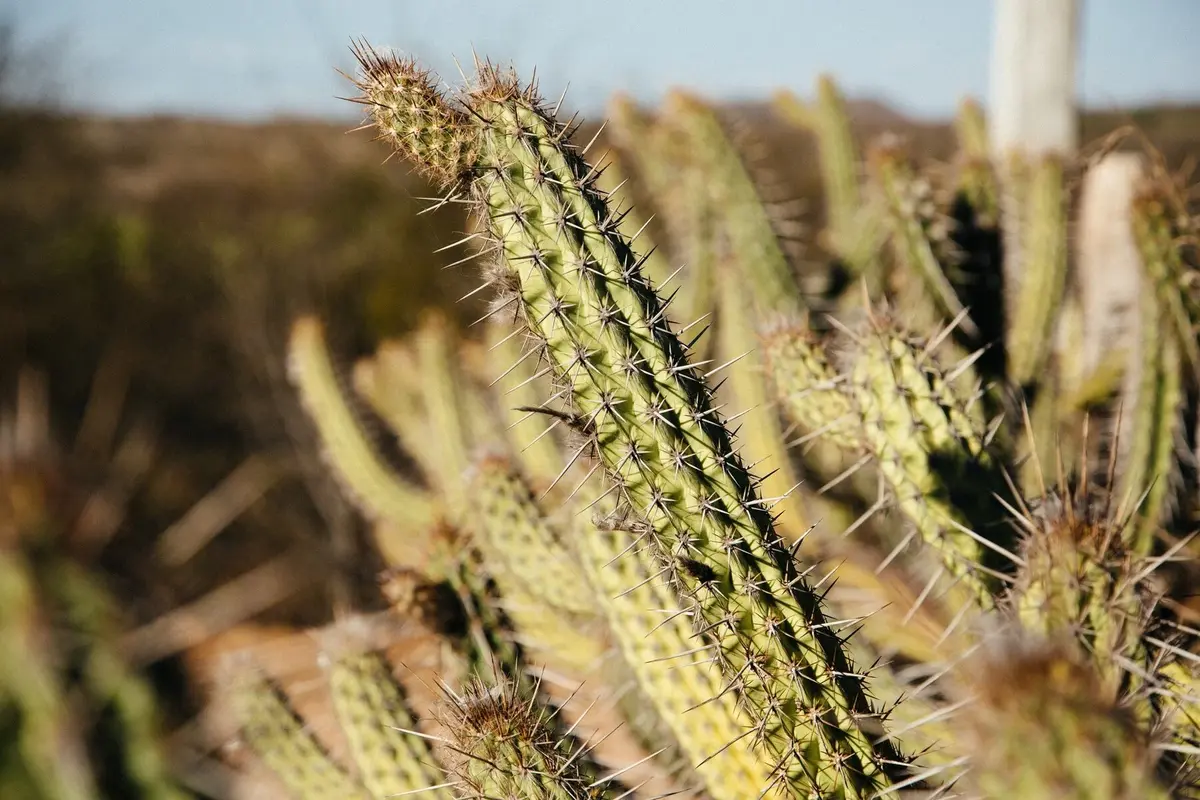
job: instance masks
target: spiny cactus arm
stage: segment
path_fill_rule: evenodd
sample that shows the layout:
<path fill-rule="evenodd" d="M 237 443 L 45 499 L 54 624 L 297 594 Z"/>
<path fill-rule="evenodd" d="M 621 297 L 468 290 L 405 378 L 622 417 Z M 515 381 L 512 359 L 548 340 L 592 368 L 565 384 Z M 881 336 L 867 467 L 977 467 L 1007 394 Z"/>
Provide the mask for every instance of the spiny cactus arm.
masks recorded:
<path fill-rule="evenodd" d="M 333 707 L 346 738 L 359 780 L 373 800 L 382 800 L 408 794 L 416 794 L 446 800 L 454 797 L 426 739 L 418 732 L 413 715 L 384 655 L 380 651 L 360 650 L 366 641 L 343 642 L 344 637 L 361 638 L 359 631 L 347 632 L 346 628 L 355 624 L 356 620 L 347 620 L 325 633 L 328 677 Z"/>
<path fill-rule="evenodd" d="M 864 438 L 901 511 L 908 517 L 927 546 L 939 554 L 947 571 L 969 590 L 982 609 L 991 608 L 994 579 L 980 568 L 986 551 L 979 535 L 971 529 L 971 518 L 953 504 L 950 482 L 965 480 L 960 471 L 978 458 L 969 442 L 962 439 L 943 406 L 938 403 L 914 346 L 896 332 L 880 327 L 862 334 L 848 382 L 862 420 Z M 974 486 L 972 492 L 987 492 L 982 487 Z"/>
<path fill-rule="evenodd" d="M 51 656 L 40 643 L 37 627 L 46 623 L 39 619 L 32 572 L 20 555 L 0 550 L 0 715 L 18 718 L 16 730 L 5 729 L 4 736 L 5 761 L 14 761 L 10 768 L 18 774 L 6 774 L 5 779 L 29 792 L 35 800 L 93 800 L 100 797 L 88 766 L 83 744 L 74 737 L 63 687 L 58 684 Z"/>
<path fill-rule="evenodd" d="M 863 204 L 858 181 L 858 158 L 844 98 L 830 75 L 820 75 L 817 81 L 816 121 L 820 148 L 822 152 L 820 162 L 825 190 L 828 195 L 827 206 L 835 240 L 844 246 L 856 232 L 855 220 Z"/>
<path fill-rule="evenodd" d="M 956 318 L 963 312 L 963 306 L 953 286 L 946 277 L 931 240 L 925 212 L 918 206 L 923 202 L 922 186 L 914 175 L 912 168 L 898 148 L 880 142 L 868 150 L 868 163 L 870 172 L 886 202 L 888 224 L 891 231 L 892 250 L 906 281 L 915 276 L 925 288 L 926 303 L 932 303 L 932 309 L 919 312 L 931 324 Z M 969 316 L 963 314 L 960 327 L 968 336 L 978 337 L 978 329 Z M 912 287 L 905 298 L 915 301 L 922 296 Z M 905 305 L 906 314 L 912 315 L 918 311 Z"/>
<path fill-rule="evenodd" d="M 413 530 L 424 530 L 436 522 L 436 512 L 428 494 L 409 483 L 391 469 L 376 452 L 342 392 L 328 349 L 320 321 L 314 317 L 300 317 L 293 325 L 289 348 L 289 372 L 305 408 L 316 427 L 333 471 L 349 494 L 370 518 L 393 520 Z"/>
<path fill-rule="evenodd" d="M 597 786 L 585 769 L 586 758 L 573 751 L 572 741 L 558 736 L 545 710 L 533 698 L 505 685 L 492 688 L 473 682 L 460 696 L 452 698 L 442 713 L 442 724 L 450 733 L 454 748 L 463 756 L 463 763 L 456 766 L 457 796 L 474 800 L 602 800 L 611 794 L 604 786 Z"/>
<path fill-rule="evenodd" d="M 878 206 L 864 197 L 859 175 L 859 158 L 844 98 L 830 75 L 820 75 L 817 81 L 817 99 L 811 107 L 803 105 L 791 92 L 778 92 L 775 96 L 775 105 L 791 123 L 810 129 L 816 137 L 819 164 L 825 196 L 826 230 L 830 251 L 842 259 L 851 277 L 867 276 L 868 286 L 873 293 L 881 287 L 880 262 L 877 256 L 883 237 L 883 228 Z"/>
<path fill-rule="evenodd" d="M 1127 373 L 1133 384 L 1125 393 L 1134 400 L 1126 406 L 1121 434 L 1125 439 L 1119 465 L 1120 471 L 1118 485 L 1121 501 L 1137 519 L 1125 532 L 1128 547 L 1137 555 L 1147 555 L 1153 547 L 1159 528 L 1166 520 L 1172 508 L 1179 475 L 1176 440 L 1180 433 L 1184 403 L 1183 364 L 1178 338 L 1162 331 L 1159 316 L 1161 308 L 1152 287 L 1143 287 L 1139 325 L 1140 359 Z"/>
<path fill-rule="evenodd" d="M 480 545 L 484 550 L 490 571 L 506 573 L 502 582 L 524 587 L 533 597 L 557 610 L 587 616 L 595 613 L 594 602 L 576 555 L 539 506 L 529 486 L 506 458 L 485 455 L 474 462 L 467 484 L 479 517 Z"/>
<path fill-rule="evenodd" d="M 651 701 L 713 800 L 735 800 L 768 795 L 773 782 L 768 765 L 751 744 L 752 723 L 725 689 L 720 669 L 707 654 L 705 641 L 697 637 L 685 610 L 663 573 L 662 567 L 646 543 L 619 526 L 620 520 L 607 520 L 579 537 L 579 550 L 597 602 L 604 610 L 609 626 L 638 682 L 641 695 Z"/>
<path fill-rule="evenodd" d="M 1019 184 L 1008 189 L 1014 195 L 1004 206 L 1009 212 L 1003 221 L 1007 232 L 1015 228 L 1020 242 L 1020 261 L 1019 284 L 1010 295 L 1006 345 L 1010 378 L 1017 385 L 1024 386 L 1036 380 L 1050 352 L 1053 339 L 1051 334 L 1066 282 L 1067 252 L 1067 202 L 1062 160 L 1054 156 L 1046 156 L 1031 164 L 1013 163 L 1008 172 L 1008 182 Z"/>
<path fill-rule="evenodd" d="M 326 750 L 307 728 L 280 687 L 242 654 L 236 654 L 223 665 L 224 674 L 220 689 L 227 694 L 231 710 L 239 726 L 241 740 L 298 800 L 328 800 L 333 797 L 355 800 L 372 800 L 365 791 L 344 768 L 334 762 Z"/>
<path fill-rule="evenodd" d="M 1144 273 L 1154 286 L 1162 313 L 1173 330 L 1194 378 L 1200 378 L 1200 344 L 1197 340 L 1197 331 L 1200 327 L 1200 305 L 1194 297 L 1196 270 L 1200 265 L 1184 263 L 1185 247 L 1196 247 L 1197 230 L 1187 214 L 1185 203 L 1169 180 L 1162 176 L 1154 176 L 1141 187 L 1132 204 L 1132 222 L 1135 240 L 1143 262 Z M 1184 244 L 1189 237 L 1193 242 Z"/>
<path fill-rule="evenodd" d="M 720 656 L 739 694 L 759 721 L 759 736 L 796 786 L 814 787 L 835 797 L 870 795 L 888 786 L 900 760 L 889 744 L 876 753 L 860 722 L 874 714 L 819 600 L 799 575 L 759 499 L 753 481 L 733 451 L 728 431 L 711 406 L 710 393 L 662 312 L 662 301 L 644 279 L 637 261 L 602 198 L 590 185 L 589 168 L 565 143 L 565 132 L 547 116 L 534 96 L 485 67 L 482 84 L 468 99 L 480 127 L 480 160 L 476 167 L 475 193 L 502 258 L 500 265 L 530 330 L 544 342 L 546 355 L 573 405 L 578 428 L 586 433 L 630 504 L 650 522 L 704 620 L 722 643 Z M 381 125 L 404 124 L 385 113 L 379 114 Z M 404 69 L 396 61 L 367 68 Z"/>
<path fill-rule="evenodd" d="M 797 574 L 746 471 L 732 449 L 728 432 L 710 405 L 709 392 L 662 313 L 662 302 L 641 275 L 639 265 L 600 197 L 588 186 L 586 165 L 564 146 L 562 133 L 533 100 L 505 80 L 489 74 L 473 98 L 475 112 L 485 121 L 481 189 L 494 237 L 504 247 L 504 265 L 517 280 L 526 324 L 546 342 L 546 352 L 575 406 L 579 428 L 591 437 L 603 462 L 631 505 L 648 519 L 721 646 L 728 669 L 762 727 L 761 735 L 795 782 L 810 781 L 834 796 L 869 794 L 887 785 L 883 763 L 859 727 L 858 716 L 872 713 L 816 598 Z"/>
<path fill-rule="evenodd" d="M 723 253 L 746 281 L 745 287 L 751 289 L 752 302 L 760 314 L 775 312 L 798 314 L 804 305 L 790 262 L 782 247 L 775 223 L 746 164 L 713 110 L 696 97 L 676 90 L 666 99 L 663 123 L 680 132 L 691 145 L 694 159 L 706 176 L 707 197 L 717 215 L 714 220 L 724 235 Z"/>
<path fill-rule="evenodd" d="M 351 49 L 361 68 L 355 81 L 362 94 L 353 101 L 365 105 L 378 123 L 379 135 L 398 152 L 404 153 L 425 176 L 441 188 L 452 188 L 459 183 L 465 171 L 475 164 L 479 138 L 468 115 L 447 103 L 429 70 L 421 68 L 414 59 L 400 59 L 390 53 L 379 53 L 361 39 Z"/>
<path fill-rule="evenodd" d="M 1008 601 L 1025 631 L 1046 638 L 1074 638 L 1099 679 L 1107 698 L 1114 703 L 1133 692 L 1142 679 L 1127 666 L 1136 663 L 1147 673 L 1151 670 L 1142 641 L 1153 600 L 1145 587 L 1132 579 L 1143 567 L 1127 555 L 1121 542 L 1119 522 L 1101 517 L 1094 508 L 1082 507 L 1075 498 L 1062 499 L 1054 495 L 1043 500 L 1035 516 L 1018 520 L 1026 535 L 1021 548 L 1021 563 Z"/>
<path fill-rule="evenodd" d="M 861 450 L 866 446 L 855 407 L 849 395 L 840 389 L 837 373 L 829 363 L 822 346 L 805 325 L 793 322 L 780 324 L 764 332 L 761 338 L 764 364 L 775 389 L 779 401 L 790 418 L 810 432 L 818 432 L 822 441 L 849 451 Z"/>
<path fill-rule="evenodd" d="M 1019 797 L 1034 800 L 1167 800 L 1171 795 L 1156 777 L 1145 736 L 1105 697 L 1090 669 L 1074 657 L 1071 649 L 1017 641 L 1006 648 L 1006 652 L 962 671 L 965 692 L 971 703 L 951 720 L 973 760 L 966 781 L 985 797 Z"/>
<path fill-rule="evenodd" d="M 604 645 L 596 633 L 599 617 L 576 556 L 539 506 L 529 486 L 507 459 L 486 455 L 476 460 L 466 478 L 476 542 L 482 557 L 476 569 L 492 577 L 499 592 L 498 603 L 514 629 L 507 634 L 523 647 L 530 662 L 545 663 L 581 674 L 589 673 L 604 656 Z M 475 602 L 484 611 L 489 604 L 482 600 Z"/>

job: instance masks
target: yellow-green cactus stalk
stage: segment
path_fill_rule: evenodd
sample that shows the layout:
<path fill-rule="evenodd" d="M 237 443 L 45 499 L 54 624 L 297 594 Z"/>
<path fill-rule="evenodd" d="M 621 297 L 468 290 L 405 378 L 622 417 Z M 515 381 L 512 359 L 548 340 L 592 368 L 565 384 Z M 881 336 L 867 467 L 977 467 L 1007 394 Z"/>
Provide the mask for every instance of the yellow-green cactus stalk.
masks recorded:
<path fill-rule="evenodd" d="M 663 313 L 662 300 L 642 276 L 639 262 L 602 197 L 592 186 L 591 170 L 568 143 L 564 128 L 549 117 L 534 94 L 488 65 L 466 100 L 479 127 L 479 161 L 459 170 L 474 177 L 472 189 L 500 255 L 497 272 L 512 288 L 527 328 L 545 343 L 545 353 L 573 408 L 575 430 L 587 436 L 627 505 L 648 523 L 682 586 L 695 603 L 698 619 L 720 643 L 716 653 L 757 726 L 757 737 L 797 791 L 819 791 L 831 797 L 865 797 L 888 787 L 900 761 L 889 745 L 873 745 L 861 724 L 875 714 L 819 600 L 798 572 L 757 491 L 756 482 L 733 450 L 728 429 L 712 406 L 710 391 Z M 407 126 L 404 116 L 376 105 L 378 124 Z M 362 66 L 368 71 L 405 69 L 403 62 L 368 59 Z M 362 79 L 367 96 L 383 79 Z"/>
<path fill-rule="evenodd" d="M 237 654 L 224 664 L 221 685 L 240 730 L 240 739 L 255 755 L 298 800 L 328 800 L 335 797 L 350 800 L 373 800 L 347 770 L 332 759 L 325 746 L 310 732 L 282 689 L 243 654 Z"/>
<path fill-rule="evenodd" d="M 853 136 L 844 98 L 830 74 L 817 78 L 817 98 L 811 106 L 806 106 L 790 92 L 782 91 L 775 94 L 774 103 L 786 119 L 796 125 L 810 129 L 815 135 L 825 200 L 826 222 L 823 234 L 825 248 L 840 260 L 851 278 L 865 276 L 870 290 L 874 292 L 882 288 L 881 262 L 878 258 L 884 232 L 880 210 L 875 197 L 866 197 L 860 182 L 858 149 Z"/>
<path fill-rule="evenodd" d="M 982 609 L 993 606 L 994 572 L 985 568 L 985 560 L 994 561 L 996 553 L 972 526 L 995 511 L 989 494 L 1002 486 L 982 448 L 982 434 L 974 430 L 965 416 L 943 403 L 930 380 L 937 370 L 928 355 L 895 331 L 879 324 L 859 336 L 849 381 L 862 423 L 862 434 L 897 504 L 927 545 L 939 554 L 946 571 L 967 589 Z"/>
<path fill-rule="evenodd" d="M 1011 601 L 1023 629 L 1043 637 L 1073 637 L 1093 667 L 1108 700 L 1115 703 L 1129 695 L 1134 687 L 1129 682 L 1141 683 L 1135 663 L 1147 668 L 1143 638 L 1154 601 L 1145 587 L 1136 583 L 1137 564 L 1124 550 L 1120 521 L 1104 518 L 1100 509 L 1084 507 L 1075 499 L 1052 496 L 1045 499 L 1032 516 L 1019 519 L 1025 535 Z"/>
<path fill-rule="evenodd" d="M 809 432 L 816 433 L 821 441 L 851 452 L 865 449 L 865 444 L 857 411 L 849 394 L 839 388 L 839 375 L 829 363 L 823 347 L 807 327 L 801 324 L 785 323 L 767 331 L 762 338 L 764 363 L 775 388 L 778 399 L 790 418 Z"/>
<path fill-rule="evenodd" d="M 449 702 L 440 721 L 449 730 L 454 749 L 464 757 L 456 767 L 457 796 L 477 800 L 600 800 L 617 794 L 591 778 L 584 767 L 586 761 L 574 750 L 572 741 L 559 736 L 546 711 L 533 698 L 521 695 L 510 686 L 489 687 L 475 682 Z"/>
<path fill-rule="evenodd" d="M 648 542 L 639 541 L 635 534 L 620 527 L 619 520 L 608 520 L 579 537 L 579 549 L 598 604 L 604 609 L 609 626 L 638 682 L 641 692 L 652 704 L 673 735 L 687 761 L 713 800 L 734 800 L 745 797 L 771 796 L 774 782 L 767 761 L 760 756 L 749 737 L 753 725 L 725 687 L 719 666 L 712 661 L 688 620 L 686 610 L 669 584 Z"/>
<path fill-rule="evenodd" d="M 783 248 L 772 217 L 740 153 L 734 146 L 713 110 L 697 98 L 676 90 L 667 99 L 664 110 L 664 123 L 681 132 L 694 150 L 693 158 L 704 166 L 706 193 L 720 215 L 718 224 L 721 232 L 720 252 L 730 259 L 736 259 L 742 272 L 750 281 L 746 288 L 753 288 L 754 305 L 759 313 L 782 312 L 796 314 L 803 308 L 803 301 L 788 256 Z"/>
<path fill-rule="evenodd" d="M 1178 476 L 1177 439 L 1183 422 L 1181 411 L 1184 403 L 1183 362 L 1177 339 L 1160 330 L 1158 314 L 1161 308 L 1148 288 L 1142 294 L 1142 320 L 1139 327 L 1141 361 L 1126 374 L 1136 384 L 1126 394 L 1133 402 L 1124 431 L 1122 469 L 1118 488 L 1123 502 L 1138 518 L 1127 533 L 1131 549 L 1142 555 L 1149 553 L 1153 547 L 1160 525 L 1166 521 L 1172 509 Z"/>
<path fill-rule="evenodd" d="M 1128 533 L 1131 548 L 1142 555 L 1150 552 L 1160 527 L 1168 519 L 1174 508 L 1178 485 L 1178 454 L 1185 402 L 1185 358 L 1191 359 L 1197 347 L 1195 329 L 1187 297 L 1181 251 L 1175 237 L 1173 196 L 1162 186 L 1151 184 L 1133 203 L 1132 222 L 1135 239 L 1143 264 L 1136 357 L 1130 361 L 1125 374 L 1129 385 L 1123 394 L 1130 407 L 1123 410 L 1120 428 L 1122 455 L 1119 488 L 1122 500 L 1139 518 Z"/>
<path fill-rule="evenodd" d="M 477 460 L 466 478 L 474 529 L 488 570 L 499 588 L 504 610 L 515 626 L 518 640 L 538 660 L 548 660 L 586 675 L 604 656 L 603 640 L 597 635 L 598 614 L 585 576 L 572 549 L 568 547 L 563 535 L 543 512 L 527 483 L 506 458 L 484 457 Z"/>
<path fill-rule="evenodd" d="M 421 530 L 432 526 L 436 520 L 436 512 L 427 493 L 397 474 L 376 451 L 364 434 L 364 426 L 349 405 L 328 349 L 322 325 L 316 317 L 300 317 L 293 325 L 289 348 L 289 373 L 302 402 L 318 429 L 323 450 L 336 476 L 349 496 L 357 500 L 361 509 L 369 518 L 395 520 L 414 530 Z"/>
<path fill-rule="evenodd" d="M 1197 340 L 1197 332 L 1200 327 L 1200 307 L 1195 294 L 1197 265 L 1186 261 L 1184 241 L 1194 248 L 1198 231 L 1195 223 L 1188 214 L 1186 201 L 1174 183 L 1162 175 L 1154 175 L 1141 186 L 1132 203 L 1132 222 L 1135 240 L 1142 259 L 1145 278 L 1153 285 L 1160 307 L 1160 313 L 1170 328 L 1188 362 L 1193 378 L 1200 378 L 1200 344 Z"/>
<path fill-rule="evenodd" d="M 439 800 L 449 800 L 454 796 L 428 742 L 417 730 L 416 722 L 385 655 L 371 646 L 369 624 L 364 618 L 345 620 L 323 632 L 324 653 L 332 705 L 347 742 L 358 780 L 372 800 L 382 800 L 408 794 L 419 794 Z"/>
<path fill-rule="evenodd" d="M 502 572 L 540 602 L 566 613 L 586 615 L 593 611 L 594 605 L 576 556 L 563 535 L 539 506 L 532 490 L 508 459 L 497 456 L 486 456 L 476 460 L 467 482 L 479 517 L 478 528 L 491 570 Z"/>
<path fill-rule="evenodd" d="M 1009 168 L 1007 186 L 1013 197 L 1005 206 L 1010 211 L 1004 220 L 1006 234 L 1016 230 L 1016 236 L 1008 236 L 1006 242 L 1019 242 L 1019 252 L 1005 256 L 1020 259 L 1017 286 L 1010 289 L 1007 305 L 1009 318 L 1006 340 L 1009 378 L 1015 385 L 1024 386 L 1036 380 L 1051 350 L 1053 327 L 1064 290 L 1067 271 L 1067 200 L 1062 161 L 1055 156 L 1047 156 L 1027 165 L 1016 157 Z"/>
<path fill-rule="evenodd" d="M 870 172 L 885 200 L 892 248 L 901 286 L 901 299 L 897 305 L 905 310 L 906 321 L 912 326 L 931 330 L 952 319 L 960 319 L 958 329 L 971 338 L 978 337 L 978 330 L 971 318 L 965 314 L 963 306 L 953 286 L 947 277 L 935 247 L 936 243 L 945 241 L 949 231 L 940 232 L 930 229 L 935 215 L 927 184 L 916 175 L 911 165 L 897 147 L 882 142 L 873 147 L 867 156 Z"/>

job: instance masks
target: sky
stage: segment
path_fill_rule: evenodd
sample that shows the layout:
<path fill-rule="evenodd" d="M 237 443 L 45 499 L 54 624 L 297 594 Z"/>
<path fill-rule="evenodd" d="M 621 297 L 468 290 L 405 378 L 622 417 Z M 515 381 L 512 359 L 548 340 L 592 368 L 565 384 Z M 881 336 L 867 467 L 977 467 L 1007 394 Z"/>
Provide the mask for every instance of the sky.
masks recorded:
<path fill-rule="evenodd" d="M 819 71 L 831 72 L 849 96 L 879 98 L 916 117 L 945 117 L 966 94 L 986 101 L 993 7 L 989 0 L 567 0 L 193 0 L 0 0 L 0 19 L 15 19 L 23 46 L 39 56 L 61 102 L 74 107 L 125 114 L 174 113 L 257 119 L 278 115 L 355 117 L 359 112 L 339 97 L 354 91 L 335 69 L 352 70 L 349 42 L 354 36 L 416 57 L 453 84 L 460 80 L 454 58 L 469 68 L 473 53 L 516 66 L 525 77 L 536 66 L 544 95 L 556 97 L 566 87 L 568 108 L 595 110 L 618 89 L 652 104 L 671 86 L 689 87 L 715 99 L 764 97 L 779 86 L 808 94 Z M 1082 0 L 1078 87 L 1082 104 L 1091 108 L 1118 108 L 1151 101 L 1200 101 L 1200 0 Z"/>

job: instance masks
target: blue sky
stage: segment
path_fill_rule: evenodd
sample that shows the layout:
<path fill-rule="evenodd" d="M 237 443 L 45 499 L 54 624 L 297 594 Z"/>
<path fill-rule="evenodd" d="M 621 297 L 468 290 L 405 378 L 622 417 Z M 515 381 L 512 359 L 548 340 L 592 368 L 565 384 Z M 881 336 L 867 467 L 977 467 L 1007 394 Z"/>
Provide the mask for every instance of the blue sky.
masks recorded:
<path fill-rule="evenodd" d="M 353 116 L 357 112 L 335 96 L 351 90 L 334 68 L 349 69 L 348 40 L 356 36 L 415 55 L 449 80 L 458 81 L 452 55 L 469 65 L 472 51 L 515 65 L 526 75 L 536 65 L 545 95 L 556 95 L 569 83 L 568 106 L 589 111 L 618 88 L 653 103 L 670 85 L 688 86 L 718 98 L 762 96 L 781 85 L 808 92 L 818 71 L 831 71 L 850 95 L 882 98 L 920 117 L 948 115 L 961 95 L 986 98 L 992 3 L 987 0 L 669 0 L 511 0 L 0 0 L 0 17 L 15 17 L 24 42 L 63 57 L 55 68 L 61 99 L 70 105 L 121 113 L 172 112 L 258 118 L 280 113 L 313 116 Z M 1079 82 L 1082 103 L 1090 107 L 1115 107 L 1156 100 L 1200 100 L 1200 0 L 1084 0 Z"/>

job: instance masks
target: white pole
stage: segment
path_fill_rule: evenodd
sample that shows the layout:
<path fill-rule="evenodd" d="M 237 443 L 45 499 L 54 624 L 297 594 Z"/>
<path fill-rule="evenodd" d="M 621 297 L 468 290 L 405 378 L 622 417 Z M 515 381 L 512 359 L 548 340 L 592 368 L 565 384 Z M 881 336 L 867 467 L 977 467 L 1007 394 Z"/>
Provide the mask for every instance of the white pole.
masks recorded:
<path fill-rule="evenodd" d="M 1075 104 L 1077 45 L 1080 0 L 994 0 L 995 4 L 989 112 L 989 135 L 994 157 L 1001 158 L 1015 149 L 1031 157 L 1053 153 L 1067 155 L 1074 152 L 1078 143 L 1077 109 Z"/>

